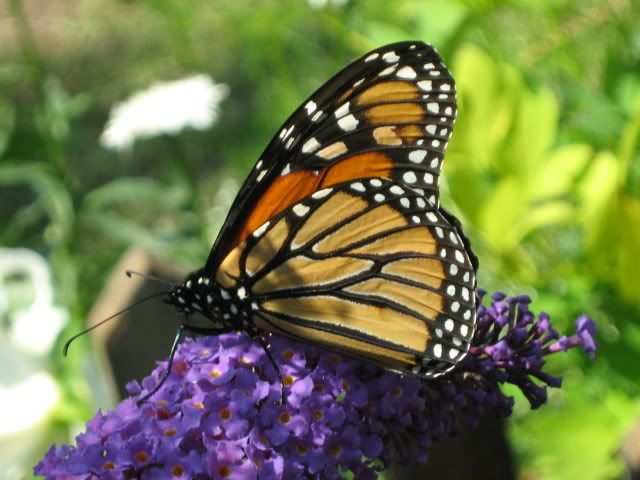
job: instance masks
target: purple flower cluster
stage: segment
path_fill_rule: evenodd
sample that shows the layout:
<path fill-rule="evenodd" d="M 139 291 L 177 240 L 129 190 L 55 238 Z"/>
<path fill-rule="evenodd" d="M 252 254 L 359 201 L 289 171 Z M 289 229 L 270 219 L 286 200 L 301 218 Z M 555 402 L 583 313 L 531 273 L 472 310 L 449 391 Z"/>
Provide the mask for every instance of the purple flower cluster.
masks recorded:
<path fill-rule="evenodd" d="M 453 434 L 464 424 L 474 423 L 482 413 L 490 410 L 506 416 L 511 413 L 513 399 L 500 392 L 500 383 L 517 384 L 535 408 L 546 402 L 546 386 L 560 387 L 561 379 L 543 372 L 545 355 L 579 346 L 591 355 L 595 350 L 595 325 L 587 316 L 578 318 L 576 335 L 559 338 L 546 314 L 535 315 L 528 309 L 530 299 L 493 294 L 491 305 L 478 307 L 478 325 L 470 353 L 452 375 L 423 384 L 419 379 L 401 376 L 290 339 L 270 337 L 270 350 L 281 370 L 279 377 L 259 345 L 241 333 L 187 340 L 179 347 L 170 377 L 163 387 L 147 402 L 138 407 L 134 401 L 156 386 L 167 365 L 162 361 L 149 377 L 127 385 L 132 398 L 124 400 L 113 412 L 98 413 L 76 439 L 76 446 L 53 446 L 33 471 L 47 479 L 188 479 L 199 480 L 230 479 L 340 479 L 347 470 L 357 479 L 372 479 L 392 463 L 425 462 L 429 445 L 440 437 Z M 281 379 L 286 391 L 286 405 L 281 404 Z"/>

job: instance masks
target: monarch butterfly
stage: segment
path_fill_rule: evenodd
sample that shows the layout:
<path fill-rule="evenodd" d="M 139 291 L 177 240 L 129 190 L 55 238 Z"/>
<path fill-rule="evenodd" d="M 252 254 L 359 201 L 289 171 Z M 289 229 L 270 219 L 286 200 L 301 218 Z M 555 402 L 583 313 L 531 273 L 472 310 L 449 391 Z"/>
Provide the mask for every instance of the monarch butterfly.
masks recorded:
<path fill-rule="evenodd" d="M 444 153 L 456 115 L 455 82 L 434 48 L 427 44 L 412 41 L 392 44 L 369 52 L 334 76 L 295 111 L 273 138 L 238 193 L 204 267 L 192 273 L 170 291 L 167 302 L 186 315 L 199 313 L 214 322 L 211 328 L 180 327 L 207 335 L 233 330 L 245 332 L 262 342 L 261 331 L 282 334 L 336 350 L 400 373 L 430 378 L 447 373 L 466 355 L 474 330 L 476 315 L 475 293 L 477 261 L 457 219 L 440 207 L 438 183 Z"/>

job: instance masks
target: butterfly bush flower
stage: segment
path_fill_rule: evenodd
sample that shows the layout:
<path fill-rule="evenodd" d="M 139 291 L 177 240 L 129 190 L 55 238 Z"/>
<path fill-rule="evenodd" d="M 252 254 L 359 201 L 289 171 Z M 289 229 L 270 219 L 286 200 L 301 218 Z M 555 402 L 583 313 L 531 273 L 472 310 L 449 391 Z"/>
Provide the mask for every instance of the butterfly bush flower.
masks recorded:
<path fill-rule="evenodd" d="M 401 376 L 313 346 L 272 335 L 269 348 L 281 372 L 276 372 L 261 347 L 244 334 L 231 334 L 187 340 L 179 347 L 170 377 L 163 387 L 147 402 L 137 407 L 136 400 L 152 389 L 162 376 L 167 364 L 163 361 L 141 384 L 133 380 L 127 387 L 131 395 L 108 414 L 99 412 L 76 439 L 76 446 L 51 447 L 34 471 L 47 479 L 124 478 L 155 479 L 339 479 L 348 470 L 358 479 L 373 479 L 392 463 L 426 462 L 429 446 L 440 437 L 454 434 L 465 425 L 473 425 L 485 411 L 509 416 L 515 400 L 501 392 L 500 385 L 510 383 L 518 386 L 535 409 L 547 402 L 547 387 L 560 387 L 562 378 L 544 372 L 545 356 L 577 347 L 593 356 L 596 349 L 594 322 L 584 315 L 576 321 L 576 334 L 560 338 L 547 314 L 533 315 L 528 297 L 493 294 L 489 306 L 479 305 L 477 327 L 470 352 L 451 375 L 425 383 L 416 378 Z M 286 394 L 285 404 L 281 403 L 282 383 Z M 479 290 L 480 301 L 486 295 Z"/>

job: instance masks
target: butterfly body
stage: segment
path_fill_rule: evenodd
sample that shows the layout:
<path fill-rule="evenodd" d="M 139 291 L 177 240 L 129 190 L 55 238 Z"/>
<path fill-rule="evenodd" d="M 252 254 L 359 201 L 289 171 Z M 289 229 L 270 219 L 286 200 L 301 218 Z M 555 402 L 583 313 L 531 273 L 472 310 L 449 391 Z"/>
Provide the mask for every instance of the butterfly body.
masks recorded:
<path fill-rule="evenodd" d="M 221 331 L 244 331 L 253 336 L 257 335 L 259 331 L 251 321 L 250 300 L 241 286 L 233 290 L 228 290 L 206 275 L 204 271 L 200 269 L 189 274 L 183 282 L 175 286 L 169 294 L 168 303 L 181 313 L 188 315 L 199 313 L 208 318 Z"/>
<path fill-rule="evenodd" d="M 450 136 L 456 111 L 454 82 L 433 48 L 421 42 L 403 42 L 372 51 L 343 70 L 312 95 L 285 123 L 261 157 L 241 189 L 204 267 L 193 273 L 172 291 L 167 301 L 186 314 L 198 312 L 210 319 L 219 331 L 239 330 L 257 338 L 264 331 L 285 335 L 345 353 L 398 372 L 429 378 L 448 372 L 466 355 L 475 327 L 475 275 L 478 263 L 457 219 L 440 207 L 438 182 L 445 147 Z"/>

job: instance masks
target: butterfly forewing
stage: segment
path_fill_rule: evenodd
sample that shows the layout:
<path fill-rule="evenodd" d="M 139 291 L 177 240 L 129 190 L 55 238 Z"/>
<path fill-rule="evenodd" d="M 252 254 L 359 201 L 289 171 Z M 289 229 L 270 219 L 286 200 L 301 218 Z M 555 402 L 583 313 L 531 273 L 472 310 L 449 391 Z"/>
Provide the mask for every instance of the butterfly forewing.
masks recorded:
<path fill-rule="evenodd" d="M 258 327 L 342 351 L 394 370 L 426 377 L 436 376 L 447 371 L 463 357 L 468 349 L 475 322 L 475 272 L 458 231 L 438 210 L 421 195 L 397 181 L 381 178 L 365 178 L 338 184 L 317 191 L 288 207 L 258 228 L 227 255 L 216 272 L 216 280 L 233 296 L 243 297 L 250 305 L 252 320 Z"/>
<path fill-rule="evenodd" d="M 399 185 L 412 188 L 436 206 L 438 202 L 438 182 L 444 150 L 451 134 L 456 112 L 454 81 L 434 48 L 421 42 L 403 42 L 386 46 L 368 53 L 341 71 L 318 90 L 287 120 L 270 143 L 245 182 L 232 207 L 205 267 L 206 272 L 213 273 L 224 257 L 263 223 L 315 191 L 357 178 L 380 177 L 392 179 Z"/>

